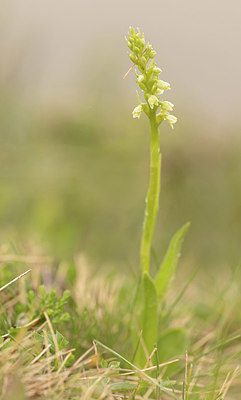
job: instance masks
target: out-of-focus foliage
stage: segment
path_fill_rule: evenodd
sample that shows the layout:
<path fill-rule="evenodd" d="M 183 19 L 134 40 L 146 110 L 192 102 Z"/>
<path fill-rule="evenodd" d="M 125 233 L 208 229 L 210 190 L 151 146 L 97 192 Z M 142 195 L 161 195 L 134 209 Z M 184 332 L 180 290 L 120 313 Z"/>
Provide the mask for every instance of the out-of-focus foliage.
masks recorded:
<path fill-rule="evenodd" d="M 112 118 L 97 106 L 73 115 L 57 113 L 34 113 L 13 102 L 6 103 L 2 98 L 0 117 L 1 138 L 0 155 L 0 236 L 2 242 L 14 238 L 19 243 L 31 238 L 47 244 L 51 253 L 64 257 L 72 256 L 77 250 L 85 250 L 92 259 L 118 264 L 122 263 L 136 267 L 139 262 L 139 246 L 145 195 L 148 184 L 148 128 L 145 122 L 137 127 L 124 103 L 112 105 Z M 192 222 L 188 243 L 188 253 L 186 257 L 204 267 L 218 267 L 232 263 L 236 264 L 239 257 L 241 210 L 241 173 L 240 152 L 241 144 L 234 135 L 211 138 L 199 132 L 197 126 L 181 132 L 178 124 L 174 134 L 162 126 L 161 133 L 161 148 L 163 155 L 163 175 L 160 212 L 155 233 L 154 250 L 163 255 L 172 233 L 187 220 Z"/>

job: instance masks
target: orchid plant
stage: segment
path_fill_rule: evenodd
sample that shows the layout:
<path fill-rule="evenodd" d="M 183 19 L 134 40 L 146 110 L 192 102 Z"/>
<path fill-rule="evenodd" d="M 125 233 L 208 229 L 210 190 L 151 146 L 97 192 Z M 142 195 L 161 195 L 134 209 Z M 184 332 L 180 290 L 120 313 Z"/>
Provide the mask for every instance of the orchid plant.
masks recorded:
<path fill-rule="evenodd" d="M 159 311 L 161 303 L 165 296 L 175 272 L 183 240 L 190 224 L 186 223 L 173 237 L 155 278 L 150 276 L 150 263 L 151 245 L 158 211 L 159 203 L 161 168 L 161 156 L 159 144 L 160 140 L 159 126 L 164 120 L 173 128 L 178 119 L 171 114 L 174 106 L 171 102 L 162 100 L 162 96 L 166 91 L 170 90 L 170 84 L 160 79 L 159 76 L 162 71 L 156 64 L 155 59 L 156 53 L 151 44 L 146 42 L 143 34 L 137 28 L 137 33 L 132 26 L 126 39 L 127 45 L 130 50 L 129 57 L 133 64 L 129 71 L 125 76 L 135 67 L 136 82 L 143 93 L 144 101 L 141 101 L 139 94 L 137 93 L 139 103 L 134 109 L 132 113 L 134 118 L 139 118 L 143 112 L 148 117 L 150 125 L 150 179 L 146 202 L 140 252 L 141 276 L 141 282 L 138 289 L 135 301 L 134 314 L 133 343 L 136 348 L 135 359 L 139 365 L 144 366 L 148 357 L 153 350 L 153 348 L 158 342 L 158 334 L 160 322 L 159 317 Z"/>

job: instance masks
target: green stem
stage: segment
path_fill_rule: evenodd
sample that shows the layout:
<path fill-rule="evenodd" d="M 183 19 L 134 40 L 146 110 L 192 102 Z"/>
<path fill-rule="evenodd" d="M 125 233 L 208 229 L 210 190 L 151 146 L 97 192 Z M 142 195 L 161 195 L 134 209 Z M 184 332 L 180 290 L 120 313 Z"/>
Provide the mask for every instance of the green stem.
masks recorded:
<path fill-rule="evenodd" d="M 149 272 L 150 264 L 150 257 L 151 245 L 159 203 L 160 184 L 161 166 L 161 156 L 159 148 L 159 134 L 158 125 L 156 119 L 156 112 L 152 109 L 149 116 L 150 120 L 150 180 L 149 187 L 146 199 L 146 205 L 145 209 L 143 229 L 142 234 L 140 255 L 141 259 L 141 264 L 142 272 Z"/>

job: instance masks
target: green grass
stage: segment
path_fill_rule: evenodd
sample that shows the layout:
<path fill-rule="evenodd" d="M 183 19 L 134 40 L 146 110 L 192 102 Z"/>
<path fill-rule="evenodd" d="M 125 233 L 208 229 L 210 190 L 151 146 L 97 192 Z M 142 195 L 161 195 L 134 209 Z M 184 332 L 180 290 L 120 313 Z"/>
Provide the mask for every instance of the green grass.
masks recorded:
<path fill-rule="evenodd" d="M 3 399 L 33 399 L 37 397 L 59 399 L 110 399 L 114 398 L 143 399 L 226 399 L 240 399 L 241 372 L 239 365 L 241 350 L 240 344 L 241 338 L 239 305 L 241 300 L 240 283 L 241 272 L 239 268 L 229 276 L 226 285 L 220 282 L 228 278 L 220 275 L 210 286 L 210 291 L 206 291 L 204 299 L 200 294 L 202 288 L 200 284 L 205 278 L 200 271 L 186 286 L 183 277 L 181 283 L 177 278 L 162 308 L 162 322 L 159 347 L 158 368 L 155 352 L 143 370 L 133 363 L 133 351 L 130 335 L 132 312 L 130 307 L 135 283 L 132 276 L 122 277 L 115 273 L 98 274 L 92 270 L 84 256 L 77 257 L 75 265 L 62 264 L 44 257 L 19 256 L 6 246 L 0 257 L 1 267 L 0 277 L 1 287 L 26 270 L 26 264 L 31 268 L 31 272 L 10 285 L 0 292 L 1 300 L 1 395 Z M 45 295 L 39 288 L 43 282 L 49 287 L 49 293 L 54 286 L 57 295 L 52 302 L 47 301 Z M 64 290 L 69 290 L 71 294 L 64 307 L 64 313 L 59 302 Z M 61 318 L 69 312 L 70 318 L 65 321 Z M 33 300 L 30 304 L 29 295 Z"/>

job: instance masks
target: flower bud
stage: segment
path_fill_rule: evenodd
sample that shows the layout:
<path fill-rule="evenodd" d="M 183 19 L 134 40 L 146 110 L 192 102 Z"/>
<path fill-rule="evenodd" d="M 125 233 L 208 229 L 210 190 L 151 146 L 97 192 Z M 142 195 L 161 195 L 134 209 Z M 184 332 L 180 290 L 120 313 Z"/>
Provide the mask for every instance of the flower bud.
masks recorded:
<path fill-rule="evenodd" d="M 152 52 L 152 45 L 149 44 L 149 41 L 146 46 L 146 51 L 148 54 L 151 50 Z"/>
<path fill-rule="evenodd" d="M 137 75 L 136 80 L 136 81 L 139 85 L 142 81 L 143 83 L 144 77 L 144 75 L 140 74 L 142 75 Z"/>
<path fill-rule="evenodd" d="M 135 31 L 134 27 L 130 27 L 130 29 L 131 35 L 135 37 Z"/>
<path fill-rule="evenodd" d="M 132 53 L 129 53 L 129 57 L 133 63 L 136 63 L 138 59 L 136 55 Z"/>
<path fill-rule="evenodd" d="M 151 57 L 149 58 L 154 58 L 156 55 L 156 51 L 154 50 L 152 50 L 149 55 Z"/>
<path fill-rule="evenodd" d="M 144 36 L 140 41 L 143 48 L 144 48 L 145 44 L 145 41 Z"/>
<path fill-rule="evenodd" d="M 140 62 L 142 65 L 146 65 L 147 61 L 147 60 L 144 55 L 143 55 L 140 60 Z"/>

